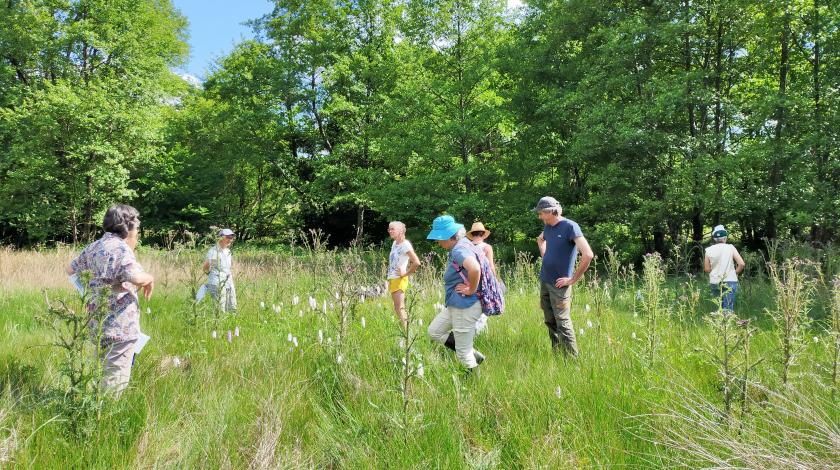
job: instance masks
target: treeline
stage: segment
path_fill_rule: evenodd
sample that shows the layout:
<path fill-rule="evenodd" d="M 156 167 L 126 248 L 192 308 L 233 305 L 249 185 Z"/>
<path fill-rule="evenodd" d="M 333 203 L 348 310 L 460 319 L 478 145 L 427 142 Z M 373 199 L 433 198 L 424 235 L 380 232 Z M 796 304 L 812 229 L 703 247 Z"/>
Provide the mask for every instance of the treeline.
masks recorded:
<path fill-rule="evenodd" d="M 388 218 L 426 229 L 433 217 L 445 211 L 468 223 L 481 218 L 499 240 L 516 241 L 535 236 L 540 226 L 529 210 L 541 195 L 555 195 L 595 244 L 617 246 L 627 253 L 668 252 L 672 247 L 703 240 L 712 225 L 724 223 L 744 244 L 758 246 L 763 238 L 791 237 L 826 242 L 840 236 L 840 0 L 661 0 L 657 1 L 535 0 L 520 8 L 509 8 L 504 1 L 412 0 L 278 0 L 271 13 L 252 22 L 258 39 L 242 43 L 219 63 L 200 88 L 187 87 L 168 70 L 185 56 L 184 20 L 166 0 L 6 1 L 0 24 L 0 238 L 16 244 L 87 238 L 108 202 L 121 199 L 140 207 L 147 234 L 206 232 L 211 225 L 233 225 L 243 237 L 287 241 L 302 229 L 321 228 L 335 244 L 382 238 Z"/>

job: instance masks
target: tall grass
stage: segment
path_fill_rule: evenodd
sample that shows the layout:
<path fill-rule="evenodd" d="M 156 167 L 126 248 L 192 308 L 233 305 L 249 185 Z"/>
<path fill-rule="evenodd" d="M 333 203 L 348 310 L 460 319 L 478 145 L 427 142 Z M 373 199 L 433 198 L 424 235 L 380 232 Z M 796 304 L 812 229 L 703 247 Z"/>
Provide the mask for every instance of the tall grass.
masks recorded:
<path fill-rule="evenodd" d="M 351 253 L 332 253 L 313 241 L 293 255 L 234 249 L 239 312 L 205 321 L 193 321 L 192 280 L 182 266 L 201 264 L 202 250 L 139 251 L 140 262 L 158 277 L 171 276 L 167 286 L 159 286 L 151 303 L 142 305 L 142 327 L 152 340 L 137 358 L 130 387 L 118 402 L 107 404 L 94 433 L 80 442 L 66 438 L 49 405 L 51 391 L 60 380 L 61 353 L 48 345 L 51 334 L 33 316 L 44 309 L 42 285 L 53 299 L 73 296 L 61 269 L 73 254 L 70 250 L 36 253 L 6 251 L 2 254 L 19 265 L 0 298 L 0 384 L 5 384 L 0 391 L 0 460 L 0 465 L 25 468 L 627 468 L 671 467 L 676 462 L 714 462 L 731 452 L 721 445 L 706 446 L 706 461 L 698 458 L 695 444 L 712 432 L 739 437 L 738 444 L 756 449 L 773 444 L 773 419 L 796 424 L 772 393 L 774 371 L 767 365 L 749 373 L 751 409 L 738 414 L 738 425 L 719 428 L 722 403 L 718 371 L 691 351 L 713 332 L 704 318 L 712 307 L 709 298 L 680 300 L 663 292 L 708 292 L 705 279 L 649 277 L 639 281 L 632 269 L 608 263 L 602 280 L 577 291 L 571 314 L 578 329 L 579 359 L 569 363 L 552 356 L 539 305 L 535 265 L 523 254 L 515 264 L 499 266 L 508 285 L 507 312 L 490 320 L 487 331 L 477 338 L 477 348 L 488 354 L 480 375 L 464 379 L 454 354 L 427 341 L 425 331 L 443 297 L 440 278 L 446 259 L 434 251 L 410 283 L 412 330 L 409 350 L 387 297 L 370 286 L 384 280 L 384 253 L 356 249 Z M 764 280 L 739 296 L 739 314 L 756 319 L 748 357 L 778 356 L 778 347 L 764 308 L 773 307 L 772 287 Z M 840 413 L 830 397 L 829 377 L 803 376 L 789 399 L 818 417 L 807 429 L 833 437 Z M 651 291 L 658 288 L 656 361 L 639 356 Z M 804 344 L 798 363 L 802 368 L 830 360 L 828 333 L 812 326 L 807 333 L 825 340 Z M 697 408 L 691 398 L 712 405 L 702 410 L 709 428 L 684 425 Z M 827 454 L 822 451 L 813 459 L 806 454 L 801 463 L 820 463 Z M 43 279 L 27 270 L 29 255 Z M 240 335 L 227 340 L 225 332 L 239 328 Z M 692 394 L 673 384 L 684 379 Z M 683 422 L 671 435 L 659 431 Z M 611 293 L 599 292 L 609 280 Z M 46 258 L 59 265 L 48 270 Z"/>

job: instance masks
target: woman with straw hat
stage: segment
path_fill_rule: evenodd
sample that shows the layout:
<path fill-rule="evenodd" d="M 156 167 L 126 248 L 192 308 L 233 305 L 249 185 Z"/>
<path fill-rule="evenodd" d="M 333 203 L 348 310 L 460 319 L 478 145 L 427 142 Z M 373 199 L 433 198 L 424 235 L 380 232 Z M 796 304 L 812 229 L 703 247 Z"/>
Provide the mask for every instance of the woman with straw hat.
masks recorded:
<path fill-rule="evenodd" d="M 475 221 L 466 236 L 476 247 L 480 248 L 487 258 L 494 275 L 498 278 L 498 273 L 495 265 L 493 248 L 490 244 L 486 243 L 486 239 L 490 236 L 491 231 L 485 228 L 482 222 Z M 476 335 L 480 334 L 486 328 L 488 317 L 482 313 L 476 324 Z"/>
<path fill-rule="evenodd" d="M 467 234 L 467 238 L 471 240 L 473 244 L 481 249 L 487 258 L 492 269 L 494 275 L 498 276 L 494 260 L 494 254 L 492 246 L 485 241 L 490 236 L 491 232 L 490 230 L 486 229 L 482 222 L 477 221 L 473 223 L 471 228 Z"/>

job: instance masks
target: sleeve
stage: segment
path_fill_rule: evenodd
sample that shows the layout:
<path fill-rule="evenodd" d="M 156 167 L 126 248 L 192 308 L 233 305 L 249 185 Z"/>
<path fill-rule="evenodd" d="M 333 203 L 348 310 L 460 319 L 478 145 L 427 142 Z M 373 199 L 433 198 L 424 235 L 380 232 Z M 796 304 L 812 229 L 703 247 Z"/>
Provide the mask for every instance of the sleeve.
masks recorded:
<path fill-rule="evenodd" d="M 463 267 L 466 259 L 471 257 L 475 258 L 475 256 L 468 248 L 462 247 L 458 247 L 453 250 L 453 254 L 452 258 L 459 266 Z"/>
<path fill-rule="evenodd" d="M 213 247 L 209 249 L 205 258 L 205 261 L 211 262 L 215 261 L 217 254 L 215 247 Z"/>
<path fill-rule="evenodd" d="M 404 249 L 403 253 L 407 255 L 410 252 L 414 250 L 413 246 L 410 241 L 406 240 Z"/>
<path fill-rule="evenodd" d="M 123 282 L 131 282 L 135 279 L 137 275 L 143 272 L 143 268 L 137 260 L 132 250 L 125 250 L 119 263 L 119 273 L 120 271 L 119 279 Z"/>
<path fill-rule="evenodd" d="M 573 239 L 575 238 L 582 237 L 583 235 L 582 231 L 578 223 L 574 222 L 572 225 L 572 234 L 571 238 Z"/>
<path fill-rule="evenodd" d="M 85 247 L 80 253 L 77 257 L 70 262 L 70 266 L 74 273 L 78 274 L 89 269 L 87 261 L 87 250 Z"/>

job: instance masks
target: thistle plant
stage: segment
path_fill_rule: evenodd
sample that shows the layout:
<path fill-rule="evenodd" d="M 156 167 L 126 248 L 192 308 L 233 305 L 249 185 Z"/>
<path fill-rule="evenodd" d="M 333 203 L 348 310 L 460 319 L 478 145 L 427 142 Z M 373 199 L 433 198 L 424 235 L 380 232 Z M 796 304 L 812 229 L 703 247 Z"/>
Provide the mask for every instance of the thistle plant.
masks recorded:
<path fill-rule="evenodd" d="M 399 381 L 398 388 L 401 399 L 401 420 L 400 424 L 403 430 L 407 431 L 414 420 L 409 412 L 412 399 L 412 385 L 413 381 L 424 376 L 424 367 L 421 354 L 416 351 L 416 343 L 422 330 L 422 319 L 416 316 L 417 293 L 412 289 L 406 297 L 406 311 L 407 321 L 406 328 L 402 328 L 401 324 L 397 322 L 400 350 L 400 360 L 397 364 Z M 404 437 L 409 435 L 405 432 Z"/>
<path fill-rule="evenodd" d="M 87 308 L 94 294 L 90 289 L 85 290 L 78 301 L 70 302 L 64 301 L 52 302 L 45 292 L 46 311 L 37 315 L 38 322 L 48 328 L 56 338 L 52 345 L 63 351 L 63 358 L 60 365 L 60 374 L 63 379 L 54 403 L 60 415 L 65 418 L 66 432 L 71 437 L 82 438 L 90 433 L 90 421 L 94 416 L 98 417 L 101 411 L 104 398 L 100 385 L 102 377 L 102 369 L 98 359 L 103 353 L 101 344 L 103 323 L 108 315 L 107 300 L 110 294 L 110 289 L 104 286 L 95 294 L 101 300 L 95 309 Z M 79 275 L 82 285 L 87 286 L 91 276 L 88 271 Z"/>
<path fill-rule="evenodd" d="M 644 315 L 641 321 L 643 330 L 645 354 L 649 363 L 653 362 L 655 355 L 660 347 L 661 339 L 659 331 L 661 327 L 660 323 L 669 310 L 666 301 L 667 293 L 664 285 L 665 277 L 663 262 L 661 256 L 657 253 L 646 254 L 644 259 L 642 280 L 643 284 L 643 291 L 641 302 Z"/>
<path fill-rule="evenodd" d="M 762 360 L 752 361 L 749 355 L 749 343 L 756 330 L 749 325 L 749 320 L 739 320 L 733 312 L 724 309 L 718 308 L 705 319 L 712 333 L 705 336 L 704 344 L 695 350 L 703 353 L 707 361 L 716 368 L 721 381 L 721 388 L 723 406 L 722 415 L 725 420 L 729 420 L 732 415 L 733 407 L 740 397 L 741 411 L 745 415 L 747 408 L 747 389 L 749 381 L 749 374 Z"/>
<path fill-rule="evenodd" d="M 605 249 L 605 256 L 606 260 L 605 262 L 610 281 L 614 283 L 618 282 L 619 277 L 622 266 L 621 262 L 616 251 L 612 247 L 608 246 Z"/>
<path fill-rule="evenodd" d="M 808 313 L 813 302 L 814 282 L 805 273 L 805 266 L 808 262 L 795 258 L 784 260 L 780 268 L 773 264 L 769 264 L 771 280 L 775 290 L 776 304 L 775 308 L 768 310 L 769 315 L 773 318 L 775 326 L 775 332 L 779 342 L 783 385 L 787 385 L 790 379 L 791 368 L 807 345 L 806 340 L 807 330 L 811 322 Z"/>

